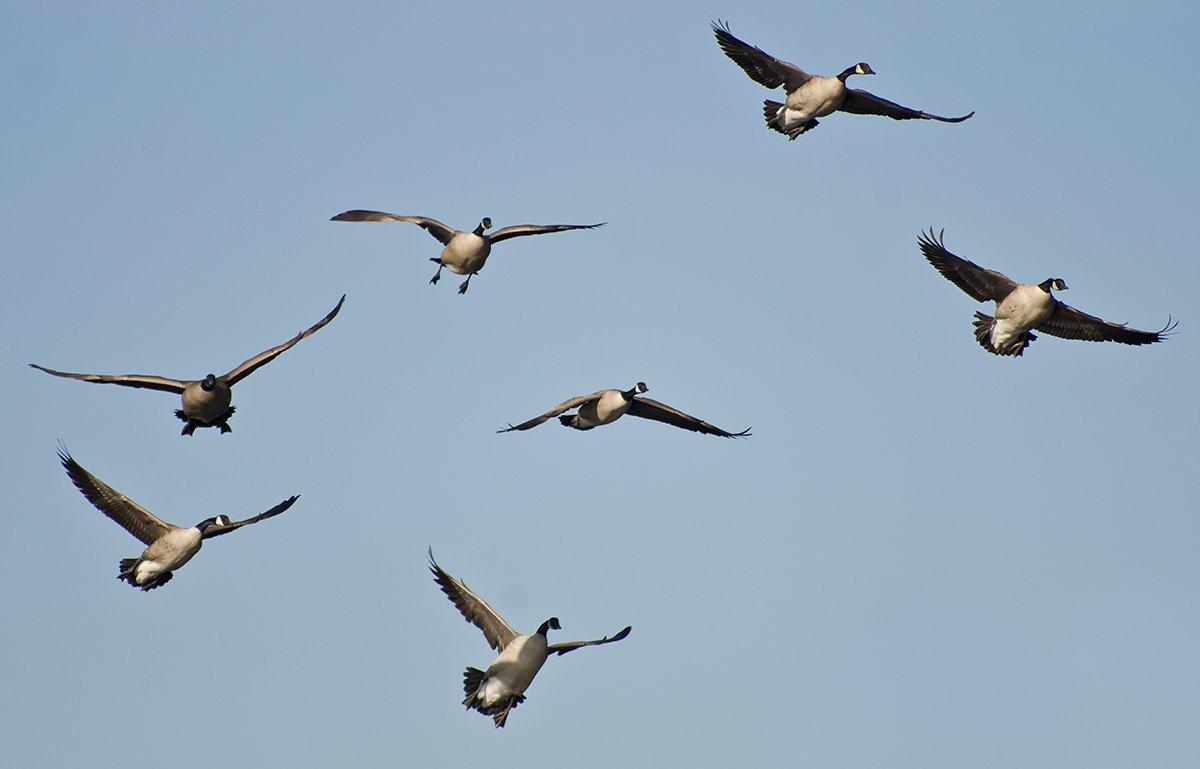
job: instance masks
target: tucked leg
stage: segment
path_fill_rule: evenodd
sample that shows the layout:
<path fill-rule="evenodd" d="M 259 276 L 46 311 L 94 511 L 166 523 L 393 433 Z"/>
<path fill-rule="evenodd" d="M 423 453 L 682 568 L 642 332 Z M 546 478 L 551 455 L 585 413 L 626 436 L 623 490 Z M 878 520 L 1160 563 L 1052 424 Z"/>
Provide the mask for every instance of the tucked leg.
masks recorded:
<path fill-rule="evenodd" d="M 460 284 L 458 294 L 465 294 L 468 289 L 470 280 L 475 273 L 471 273 L 464 282 Z"/>
<path fill-rule="evenodd" d="M 430 260 L 438 263 L 438 268 L 434 275 L 429 282 L 436 285 L 440 278 L 440 274 L 443 267 L 444 266 L 440 259 L 431 259 Z"/>

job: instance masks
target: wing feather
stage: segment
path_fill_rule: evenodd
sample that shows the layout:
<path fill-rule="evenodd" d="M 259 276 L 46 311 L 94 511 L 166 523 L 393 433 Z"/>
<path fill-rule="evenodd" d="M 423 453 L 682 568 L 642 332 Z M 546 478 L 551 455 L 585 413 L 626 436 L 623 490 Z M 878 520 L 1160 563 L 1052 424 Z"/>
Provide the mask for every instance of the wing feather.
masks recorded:
<path fill-rule="evenodd" d="M 631 630 L 631 626 L 627 626 L 617 633 L 610 637 L 606 636 L 600 639 L 585 641 L 578 641 L 554 644 L 548 645 L 548 652 L 554 654 L 561 655 L 582 647 L 589 646 L 601 645 L 622 640 L 630 634 Z"/>
<path fill-rule="evenodd" d="M 64 447 L 60 447 L 58 453 L 61 463 L 75 486 L 93 506 L 146 545 L 150 545 L 176 527 L 165 522 L 143 507 L 98 479 L 75 461 Z"/>
<path fill-rule="evenodd" d="M 451 227 L 435 219 L 429 217 L 400 215 L 377 211 L 356 209 L 343 212 L 332 217 L 330 221 L 379 222 L 399 221 L 415 224 L 426 230 L 443 245 L 447 245 L 458 231 Z"/>
<path fill-rule="evenodd" d="M 1130 345 L 1143 345 L 1161 342 L 1175 330 L 1177 323 L 1169 320 L 1163 328 L 1157 331 L 1143 331 L 1130 328 L 1125 324 L 1116 324 L 1085 313 L 1059 301 L 1053 314 L 1035 328 L 1048 334 L 1062 338 L 1101 342 L 1102 341 L 1117 342 Z"/>
<path fill-rule="evenodd" d="M 917 119 L 928 119 L 951 123 L 957 123 L 967 120 L 975 114 L 973 111 L 963 116 L 951 118 L 943 117 L 915 109 L 909 108 L 862 90 L 856 89 L 846 89 L 845 99 L 838 110 L 849 113 L 885 116 L 896 120 Z"/>
<path fill-rule="evenodd" d="M 739 437 L 745 437 L 751 435 L 750 428 L 734 433 L 729 432 L 653 399 L 642 397 L 635 397 L 631 403 L 628 414 L 665 423 L 688 430 L 706 434 L 730 438 Z"/>
<path fill-rule="evenodd" d="M 294 495 L 262 513 L 249 518 L 238 521 L 232 521 L 224 526 L 216 527 L 210 527 L 201 535 L 204 540 L 229 533 L 239 528 L 279 515 L 291 507 L 297 500 L 299 495 Z"/>
<path fill-rule="evenodd" d="M 793 64 L 776 58 L 762 50 L 740 39 L 733 35 L 727 22 L 716 21 L 710 24 L 721 50 L 745 72 L 750 78 L 764 86 L 773 89 L 782 85 L 789 93 L 810 80 L 811 76 Z"/>
<path fill-rule="evenodd" d="M 945 277 L 978 301 L 1001 301 L 1018 285 L 1002 273 L 984 268 L 973 262 L 957 256 L 946 249 L 944 245 L 944 230 L 935 236 L 931 227 L 928 233 L 922 232 L 918 240 L 919 247 L 929 263 Z"/>
<path fill-rule="evenodd" d="M 322 319 L 286 342 L 264 351 L 245 361 L 225 375 L 225 379 L 230 387 L 245 378 L 262 366 L 268 363 L 299 342 L 319 330 L 331 321 L 339 312 L 347 295 L 342 295 L 336 306 Z"/>
<path fill-rule="evenodd" d="M 500 433 L 528 430 L 541 424 L 549 419 L 557 416 L 570 409 L 584 404 L 590 401 L 598 399 L 606 390 L 601 390 L 589 395 L 577 396 L 564 401 L 545 413 L 515 426 L 510 424 L 507 428 L 496 431 Z"/>
<path fill-rule="evenodd" d="M 522 224 L 506 227 L 495 231 L 487 236 L 493 244 L 507 239 L 524 236 L 582 229 L 592 229 L 604 226 L 606 222 L 596 224 L 584 225 L 571 225 L 567 224 L 545 225 Z"/>
<path fill-rule="evenodd" d="M 491 647 L 498 652 L 504 649 L 518 634 L 487 602 L 467 587 L 464 583 L 445 572 L 435 561 L 430 547 L 429 553 L 430 569 L 438 586 L 451 601 L 467 621 L 472 623 L 481 630 Z"/>
<path fill-rule="evenodd" d="M 131 374 L 127 375 L 109 375 L 62 372 L 31 363 L 31 367 L 55 376 L 95 383 L 108 383 L 137 388 L 144 388 L 182 394 L 188 382 L 152 375 Z"/>

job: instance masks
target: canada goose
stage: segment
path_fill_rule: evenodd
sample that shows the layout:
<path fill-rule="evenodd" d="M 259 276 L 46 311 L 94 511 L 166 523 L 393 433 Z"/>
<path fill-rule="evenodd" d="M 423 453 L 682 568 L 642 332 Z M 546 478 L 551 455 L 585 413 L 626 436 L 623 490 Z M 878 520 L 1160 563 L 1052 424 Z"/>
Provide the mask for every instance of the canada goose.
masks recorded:
<path fill-rule="evenodd" d="M 331 312 L 318 322 L 284 343 L 264 351 L 240 364 L 222 377 L 210 373 L 201 380 L 179 380 L 153 375 L 111 375 L 62 372 L 31 363 L 31 367 L 56 376 L 96 383 L 109 383 L 138 388 L 146 388 L 181 394 L 183 408 L 175 411 L 175 416 L 186 424 L 180 434 L 191 436 L 197 427 L 219 427 L 222 434 L 232 432 L 227 422 L 236 409 L 231 404 L 231 387 L 299 342 L 322 328 L 337 315 L 345 299 L 344 294 Z"/>
<path fill-rule="evenodd" d="M 1111 341 L 1131 345 L 1144 345 L 1162 341 L 1178 325 L 1169 320 L 1164 328 L 1156 332 L 1139 331 L 1086 314 L 1056 299 L 1051 290 L 1065 291 L 1068 287 L 1062 278 L 1048 278 L 1039 284 L 1019 284 L 1001 273 L 981 267 L 948 251 L 944 245 L 944 230 L 935 237 L 932 227 L 928 233 L 921 232 L 918 243 L 926 259 L 945 277 L 979 302 L 992 301 L 996 303 L 995 317 L 976 311 L 975 338 L 984 349 L 1000 356 L 1021 356 L 1025 348 L 1037 337 L 1030 330 L 1035 329 L 1057 337 L 1090 341 Z"/>
<path fill-rule="evenodd" d="M 562 425 L 579 430 L 589 430 L 615 421 L 626 413 L 636 416 L 666 423 L 691 431 L 730 438 L 750 436 L 750 428 L 736 433 L 728 432 L 664 404 L 648 398 L 635 397 L 649 390 L 644 382 L 639 382 L 628 390 L 607 389 L 569 399 L 541 415 L 515 426 L 511 425 L 496 432 L 524 431 L 537 426 L 556 415 Z M 578 413 L 571 415 L 562 415 L 565 411 L 579 406 Z"/>
<path fill-rule="evenodd" d="M 492 717 L 497 728 L 503 727 L 510 711 L 525 700 L 524 693 L 551 653 L 561 655 L 579 648 L 610 643 L 624 639 L 631 631 L 631 625 L 611 636 L 595 640 L 548 644 L 547 631 L 562 629 L 556 616 L 549 618 L 532 634 L 520 635 L 485 601 L 462 582 L 448 574 L 436 563 L 430 547 L 429 554 L 430 569 L 437 584 L 466 620 L 480 629 L 491 647 L 499 653 L 485 672 L 469 666 L 464 673 L 464 706 Z"/>
<path fill-rule="evenodd" d="M 359 221 L 382 222 L 397 221 L 417 224 L 445 246 L 439 258 L 429 258 L 440 265 L 429 282 L 434 285 L 439 281 L 441 270 L 447 268 L 456 274 L 469 276 L 460 284 L 458 293 L 463 294 L 467 291 L 471 277 L 478 273 L 486 262 L 493 244 L 510 238 L 580 229 L 593 229 L 603 226 L 606 222 L 587 225 L 516 225 L 503 228 L 489 234 L 484 231 L 492 227 L 492 220 L 488 217 L 483 218 L 479 225 L 471 232 L 459 231 L 437 220 L 422 216 L 408 216 L 368 210 L 350 210 L 331 217 L 331 221 Z"/>
<path fill-rule="evenodd" d="M 107 485 L 78 464 L 64 448 L 60 448 L 57 455 L 76 488 L 99 510 L 147 546 L 140 557 L 121 559 L 118 578 L 143 591 L 155 589 L 170 581 L 174 571 L 182 567 L 200 550 L 203 540 L 229 533 L 237 529 L 284 513 L 299 497 L 292 496 L 265 512 L 240 521 L 233 521 L 226 515 L 211 516 L 192 527 L 184 528 L 165 522 L 137 503 Z"/>
<path fill-rule="evenodd" d="M 727 23 L 713 22 L 712 29 L 723 52 L 744 70 L 751 79 L 771 89 L 783 86 L 786 92 L 785 104 L 767 99 L 764 103 L 764 116 L 768 127 L 788 136 L 789 141 L 818 125 L 816 118 L 826 116 L 836 111 L 886 116 L 897 120 L 928 119 L 951 123 L 961 122 L 973 116 L 974 111 L 960 117 L 947 118 L 903 106 L 861 90 L 846 88 L 846 80 L 853 75 L 871 75 L 876 74 L 866 62 L 860 62 L 844 70 L 835 77 L 811 75 L 790 63 L 776 58 L 734 36 Z"/>

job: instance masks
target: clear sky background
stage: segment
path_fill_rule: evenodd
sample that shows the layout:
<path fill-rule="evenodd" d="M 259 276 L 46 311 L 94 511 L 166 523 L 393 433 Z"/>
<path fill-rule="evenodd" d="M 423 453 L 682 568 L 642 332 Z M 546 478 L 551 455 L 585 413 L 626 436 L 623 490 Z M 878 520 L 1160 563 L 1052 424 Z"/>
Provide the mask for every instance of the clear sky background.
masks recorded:
<path fill-rule="evenodd" d="M 1195 236 L 1200 12 L 1195 3 L 891 3 L 655 4 L 5 3 L 0 33 L 4 424 L 0 461 L 6 495 L 0 551 L 0 755 L 8 767 L 340 767 L 477 765 L 539 767 L 1195 767 L 1200 760 L 1200 573 L 1197 492 L 1200 277 Z M 973 301 L 924 262 L 915 238 L 932 224 L 955 252 L 1021 280 L 1066 279 L 1065 302 L 1147 330 L 1179 318 L 1179 335 L 1147 349 L 1039 338 L 1020 360 L 988 356 L 972 339 Z M 424 559 L 426 547 L 524 632 L 556 614 L 564 641 L 634 628 L 627 641 L 550 660 L 503 731 L 460 706 L 462 669 L 489 663 L 493 652 L 434 587 Z M 812 72 L 833 74 L 861 59 L 880 74 L 853 83 L 911 107 L 975 118 L 958 126 L 838 114 L 792 144 L 761 125 L 762 89 L 719 52 L 707 23 L 720 16 L 743 38 Z M 294 492 L 303 496 L 286 515 L 208 544 L 165 588 L 144 595 L 115 580 L 117 562 L 143 547 L 76 493 L 54 456 L 60 437 L 85 468 L 174 523 L 260 512 Z M 345 292 L 349 298 L 336 321 L 235 388 L 233 434 L 180 437 L 173 395 L 55 379 L 25 367 L 195 377 L 224 370 L 320 319 Z M 607 228 L 502 242 L 464 297 L 455 275 L 429 286 L 440 244 L 412 225 L 329 223 L 329 216 L 356 207 L 434 216 L 452 225 L 609 222 Z M 731 430 L 753 425 L 753 438 L 728 442 L 633 418 L 584 434 L 549 423 L 527 434 L 494 434 L 570 396 L 641 380 L 654 397 Z"/>

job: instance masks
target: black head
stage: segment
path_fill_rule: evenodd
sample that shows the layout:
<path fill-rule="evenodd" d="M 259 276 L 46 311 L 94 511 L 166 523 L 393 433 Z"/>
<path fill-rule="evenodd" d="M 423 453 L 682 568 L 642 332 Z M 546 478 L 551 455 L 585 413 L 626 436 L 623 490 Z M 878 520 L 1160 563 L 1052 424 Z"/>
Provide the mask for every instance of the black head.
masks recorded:
<path fill-rule="evenodd" d="M 224 515 L 220 515 L 203 520 L 195 526 L 203 536 L 208 529 L 222 527 L 228 525 L 231 519 Z"/>
<path fill-rule="evenodd" d="M 488 217 L 484 217 L 480 224 L 481 229 L 485 229 L 484 230 L 492 228 L 492 220 Z"/>
<path fill-rule="evenodd" d="M 545 637 L 549 629 L 560 630 L 561 628 L 558 617 L 551 617 L 540 625 L 537 632 L 539 634 Z"/>
<path fill-rule="evenodd" d="M 216 385 L 216 379 L 215 375 L 210 373 L 201 382 L 201 386 L 204 391 L 212 391 Z"/>
<path fill-rule="evenodd" d="M 1064 280 L 1060 278 L 1048 278 L 1038 286 L 1048 293 L 1053 289 L 1058 291 L 1067 290 L 1068 287 Z"/>
<path fill-rule="evenodd" d="M 860 62 L 855 65 L 848 68 L 838 75 L 839 79 L 845 82 L 848 77 L 852 75 L 871 75 L 876 74 L 866 62 Z"/>
<path fill-rule="evenodd" d="M 639 381 L 630 389 L 622 392 L 622 394 L 626 400 L 630 400 L 636 395 L 646 392 L 648 389 L 644 382 Z"/>

